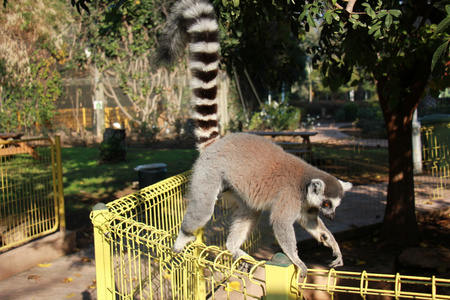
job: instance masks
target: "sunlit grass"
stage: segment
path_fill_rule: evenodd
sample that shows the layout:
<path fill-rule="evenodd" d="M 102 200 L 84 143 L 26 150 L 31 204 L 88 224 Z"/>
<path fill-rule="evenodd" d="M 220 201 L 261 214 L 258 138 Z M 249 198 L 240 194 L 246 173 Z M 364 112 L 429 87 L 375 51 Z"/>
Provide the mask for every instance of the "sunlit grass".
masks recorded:
<path fill-rule="evenodd" d="M 137 172 L 133 169 L 139 165 L 157 163 L 165 163 L 168 167 L 168 176 L 175 175 L 190 169 L 198 153 L 194 150 L 188 149 L 171 149 L 151 150 L 143 148 L 131 148 L 127 149 L 127 161 L 115 164 L 98 164 L 98 148 L 88 148 L 76 147 L 62 149 L 62 154 L 64 181 L 64 195 L 85 194 L 90 194 L 96 197 L 101 196 L 106 193 L 112 193 L 130 186 L 133 181 L 138 181 Z"/>

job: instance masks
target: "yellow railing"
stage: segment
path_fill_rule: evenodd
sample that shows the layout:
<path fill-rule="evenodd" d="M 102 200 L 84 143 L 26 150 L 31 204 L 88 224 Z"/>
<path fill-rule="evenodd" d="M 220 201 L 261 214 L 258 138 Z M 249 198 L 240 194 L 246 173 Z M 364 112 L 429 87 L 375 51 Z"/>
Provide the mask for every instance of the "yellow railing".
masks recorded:
<path fill-rule="evenodd" d="M 55 115 L 51 121 L 52 125 L 57 128 L 66 128 L 78 132 L 86 131 L 86 128 L 93 128 L 94 120 L 94 109 L 90 107 L 85 107 L 81 108 L 57 109 Z M 131 130 L 130 120 L 126 117 L 124 113 L 117 107 L 113 108 L 109 107 L 105 107 L 104 111 L 106 127 L 112 127 L 113 123 L 117 122 L 122 125 L 126 130 Z M 132 112 L 132 107 L 126 107 L 125 110 Z"/>
<path fill-rule="evenodd" d="M 62 173 L 61 152 L 60 138 L 56 136 L 55 141 L 49 138 L 42 138 L 18 140 L 0 141 L 0 179 L 1 183 L 0 196 L 0 253 L 13 247 L 18 246 L 36 238 L 41 237 L 58 230 L 65 230 L 65 221 Z"/>
<path fill-rule="evenodd" d="M 398 299 L 450 299 L 446 292 L 450 287 L 450 279 L 355 272 L 310 269 L 305 279 L 299 278 L 292 264 L 281 254 L 277 254 L 271 262 L 259 261 L 247 256 L 234 262 L 230 253 L 217 245 L 223 245 L 225 241 L 218 241 L 226 236 L 224 228 L 228 227 L 229 207 L 219 199 L 213 220 L 204 229 L 197 232 L 197 241 L 191 244 L 180 254 L 174 254 L 171 250 L 185 210 L 185 201 L 183 197 L 188 187 L 189 172 L 168 179 L 144 189 L 135 194 L 111 202 L 106 205 L 98 204 L 90 215 L 94 226 L 98 299 L 269 299 L 332 299 L 340 293 L 359 295 L 363 299 L 371 295 L 386 296 Z M 263 242 L 261 233 L 255 233 L 246 245 L 246 250 L 259 247 Z M 209 243 L 212 237 L 207 235 L 215 235 L 214 243 Z"/>
<path fill-rule="evenodd" d="M 297 293 L 301 299 L 320 299 L 320 295 L 327 295 L 327 299 L 333 299 L 334 295 L 353 294 L 359 295 L 363 299 L 370 295 L 391 297 L 394 299 L 450 299 L 448 292 L 450 285 L 450 279 L 445 279 L 433 277 L 427 277 L 411 276 L 396 274 L 382 274 L 362 272 L 337 271 L 332 269 L 330 270 L 309 270 L 308 275 L 305 279 L 298 279 Z M 315 297 L 311 296 L 315 294 Z"/>
<path fill-rule="evenodd" d="M 427 200 L 430 202 L 434 200 L 449 196 L 448 189 L 450 182 L 450 124 L 441 125 L 441 126 L 426 125 L 421 127 L 423 166 L 424 170 L 432 179 L 433 187 Z"/>

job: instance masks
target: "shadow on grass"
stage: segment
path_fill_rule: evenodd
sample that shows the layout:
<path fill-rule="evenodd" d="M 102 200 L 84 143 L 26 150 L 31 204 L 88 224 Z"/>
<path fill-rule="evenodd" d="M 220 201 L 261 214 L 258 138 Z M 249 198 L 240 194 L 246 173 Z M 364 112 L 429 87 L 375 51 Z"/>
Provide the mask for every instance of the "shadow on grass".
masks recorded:
<path fill-rule="evenodd" d="M 107 203 L 125 195 L 134 192 L 131 188 L 133 182 L 138 180 L 138 175 L 134 168 L 139 165 L 158 163 L 163 163 L 167 164 L 168 177 L 190 170 L 197 156 L 197 151 L 193 149 L 161 149 L 127 148 L 127 158 L 125 162 L 113 164 L 98 164 L 98 149 L 94 147 L 74 147 L 72 148 L 62 148 L 62 155 L 67 228 L 71 230 L 80 229 L 87 227 L 92 228 L 89 217 L 92 207 L 99 202 Z"/>

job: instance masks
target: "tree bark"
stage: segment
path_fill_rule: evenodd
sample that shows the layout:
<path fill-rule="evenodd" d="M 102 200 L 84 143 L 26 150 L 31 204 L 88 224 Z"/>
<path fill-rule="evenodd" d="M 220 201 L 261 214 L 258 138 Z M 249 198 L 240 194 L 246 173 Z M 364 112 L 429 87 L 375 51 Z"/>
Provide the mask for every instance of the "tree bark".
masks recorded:
<path fill-rule="evenodd" d="M 402 90 L 398 99 L 392 99 L 393 94 L 390 90 L 389 77 L 382 77 L 377 82 L 377 90 L 382 111 L 385 119 L 388 138 L 389 162 L 389 178 L 386 209 L 382 227 L 382 236 L 393 244 L 401 245 L 418 243 L 418 228 L 415 211 L 414 181 L 412 151 L 412 120 L 414 111 L 417 107 L 427 84 L 430 73 L 430 62 L 426 59 L 417 60 L 412 68 L 406 68 L 396 74 L 401 86 L 395 87 Z"/>
<path fill-rule="evenodd" d="M 382 236 L 395 244 L 413 244 L 417 243 L 418 239 L 417 235 L 418 229 L 415 213 L 414 180 L 413 173 L 412 150 L 412 143 L 411 139 L 412 129 L 412 115 L 395 112 L 389 113 L 384 112 L 387 126 L 389 158 L 389 180 L 387 194 L 387 201 L 384 218 L 382 226 Z"/>

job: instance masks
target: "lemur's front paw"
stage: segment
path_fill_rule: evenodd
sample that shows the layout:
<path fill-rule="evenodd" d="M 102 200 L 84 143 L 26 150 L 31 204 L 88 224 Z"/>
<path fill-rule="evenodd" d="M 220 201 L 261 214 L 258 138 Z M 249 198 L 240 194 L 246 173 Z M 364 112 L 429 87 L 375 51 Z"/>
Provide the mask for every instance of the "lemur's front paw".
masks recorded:
<path fill-rule="evenodd" d="M 245 256 L 249 256 L 247 253 L 240 249 L 236 250 L 235 250 L 232 252 L 233 256 L 233 260 L 235 261 L 239 260 L 239 264 L 238 269 L 239 270 L 243 272 L 249 272 L 252 266 L 251 264 L 245 261 L 246 260 L 241 258 Z"/>
<path fill-rule="evenodd" d="M 332 268 L 339 267 L 344 265 L 343 263 L 343 259 L 342 256 L 338 256 L 329 266 Z"/>
<path fill-rule="evenodd" d="M 173 252 L 178 253 L 182 252 L 184 248 L 187 243 L 192 242 L 196 240 L 196 237 L 193 235 L 187 235 L 181 231 L 180 232 L 172 248 Z"/>
<path fill-rule="evenodd" d="M 307 276 L 307 272 L 308 270 L 306 265 L 302 262 L 300 263 L 294 263 L 294 264 L 299 272 L 300 272 L 300 277 L 303 278 Z"/>

